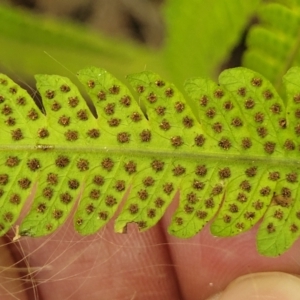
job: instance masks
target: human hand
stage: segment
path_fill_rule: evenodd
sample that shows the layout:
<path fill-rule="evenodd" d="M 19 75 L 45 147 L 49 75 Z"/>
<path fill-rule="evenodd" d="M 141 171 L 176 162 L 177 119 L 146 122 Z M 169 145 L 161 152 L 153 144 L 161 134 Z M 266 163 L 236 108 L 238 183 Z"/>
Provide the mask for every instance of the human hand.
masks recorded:
<path fill-rule="evenodd" d="M 300 258 L 298 249 L 300 245 L 299 241 L 285 254 L 277 258 L 264 257 L 258 254 L 255 245 L 256 228 L 239 236 L 230 238 L 216 238 L 211 235 L 208 226 L 193 238 L 184 240 L 170 236 L 167 232 L 172 207 L 158 225 L 140 234 L 134 224 L 128 224 L 128 234 L 117 234 L 113 232 L 113 223 L 111 222 L 97 234 L 89 237 L 81 237 L 74 231 L 71 219 L 53 235 L 42 238 L 22 238 L 18 241 L 1 247 L 0 265 L 2 265 L 0 293 L 0 299 L 38 299 L 53 300 L 62 299 L 139 300 L 158 300 L 162 299 L 203 300 L 224 290 L 224 293 L 211 299 L 218 300 L 278 299 L 283 300 L 300 299 L 300 279 L 288 274 L 299 274 Z M 244 278 L 233 281 L 238 277 L 247 274 Z M 262 275 L 257 272 L 273 272 Z M 9 258 L 9 252 L 13 257 Z"/>

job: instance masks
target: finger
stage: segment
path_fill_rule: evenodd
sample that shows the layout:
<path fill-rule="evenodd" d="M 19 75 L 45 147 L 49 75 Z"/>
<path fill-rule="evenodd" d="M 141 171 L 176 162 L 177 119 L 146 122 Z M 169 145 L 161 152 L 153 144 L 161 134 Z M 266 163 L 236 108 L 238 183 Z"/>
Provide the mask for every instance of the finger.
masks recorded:
<path fill-rule="evenodd" d="M 236 278 L 243 275 L 251 273 L 274 271 L 280 271 L 290 273 L 295 273 L 299 272 L 300 258 L 298 254 L 300 243 L 299 239 L 295 244 L 287 253 L 275 258 L 265 257 L 259 254 L 256 248 L 256 242 L 257 226 L 251 230 L 240 235 L 233 237 L 222 238 L 213 236 L 210 232 L 208 224 L 203 230 L 192 238 L 186 239 L 180 239 L 167 235 L 167 238 L 170 245 L 170 251 L 182 293 L 184 299 L 199 300 L 205 299 L 212 295 L 225 289 L 228 284 Z M 166 230 L 171 219 L 171 215 L 168 215 L 162 220 Z"/>
<path fill-rule="evenodd" d="M 26 291 L 26 278 L 22 278 L 22 271 L 20 266 L 16 265 L 14 259 L 11 254 L 8 246 L 7 248 L 7 241 L 2 237 L 0 240 L 0 300 L 19 299 L 30 299 L 26 297 L 28 294 Z"/>
<path fill-rule="evenodd" d="M 272 272 L 268 273 L 259 273 L 251 274 L 244 276 L 240 277 L 232 282 L 225 290 L 222 294 L 212 299 L 215 300 L 241 300 L 239 299 L 248 300 L 256 299 L 265 300 L 294 300 L 299 299 L 300 291 L 300 279 L 297 277 L 286 273 L 276 272 Z"/>
<path fill-rule="evenodd" d="M 81 237 L 74 232 L 72 221 L 70 220 L 54 235 L 44 238 L 22 238 L 20 242 L 30 267 L 39 268 L 40 272 L 34 276 L 37 283 L 40 297 L 47 300 L 54 299 L 149 299 L 180 299 L 176 276 L 174 276 L 172 264 L 169 257 L 168 246 L 165 242 L 165 235 L 158 226 L 144 233 L 138 233 L 136 226 L 129 226 L 127 234 L 117 234 L 113 232 L 112 223 L 95 235 L 88 237 Z"/>

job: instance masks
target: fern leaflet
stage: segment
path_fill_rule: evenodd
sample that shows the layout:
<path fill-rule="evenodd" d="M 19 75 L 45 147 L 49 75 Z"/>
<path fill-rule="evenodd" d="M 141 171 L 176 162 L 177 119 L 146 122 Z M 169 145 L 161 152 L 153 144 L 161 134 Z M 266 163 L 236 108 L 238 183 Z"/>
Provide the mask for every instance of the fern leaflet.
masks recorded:
<path fill-rule="evenodd" d="M 42 97 L 44 107 L 40 110 L 29 95 L 5 75 L 0 75 L 0 202 L 0 229 L 3 236 L 16 221 L 27 198 L 36 186 L 34 201 L 29 212 L 20 224 L 20 234 L 34 237 L 46 235 L 56 230 L 75 209 L 74 226 L 81 235 L 94 234 L 113 217 L 123 198 L 126 200 L 115 222 L 115 231 L 124 232 L 129 221 L 137 223 L 141 231 L 156 225 L 179 189 L 180 203 L 173 216 L 169 231 L 173 235 L 184 238 L 193 236 L 212 220 L 211 233 L 217 236 L 233 236 L 250 229 L 263 218 L 257 236 L 257 246 L 260 253 L 271 256 L 279 255 L 289 248 L 299 236 L 300 220 L 300 204 L 298 200 L 300 113 L 300 103 L 299 68 L 293 68 L 284 77 L 287 98 L 283 101 L 269 82 L 259 74 L 244 68 L 229 69 L 221 73 L 218 85 L 209 79 L 199 78 L 187 80 L 185 88 L 191 99 L 187 102 L 178 89 L 152 72 L 144 72 L 128 76 L 129 83 L 139 93 L 139 106 L 127 87 L 103 69 L 87 68 L 78 72 L 78 77 L 85 87 L 93 103 L 97 116 L 96 118 L 72 82 L 67 78 L 56 75 L 36 75 L 37 87 Z"/>
<path fill-rule="evenodd" d="M 245 53 L 243 59 L 243 64 L 245 67 L 253 69 L 267 77 L 275 86 L 278 90 L 282 83 L 281 79 L 288 69 L 299 64 L 300 56 L 299 48 L 300 50 L 299 26 L 300 22 L 299 7 L 299 1 L 280 1 L 272 0 L 271 2 L 261 6 L 259 13 L 260 24 L 252 27 L 247 38 L 247 43 L 248 49 Z"/>

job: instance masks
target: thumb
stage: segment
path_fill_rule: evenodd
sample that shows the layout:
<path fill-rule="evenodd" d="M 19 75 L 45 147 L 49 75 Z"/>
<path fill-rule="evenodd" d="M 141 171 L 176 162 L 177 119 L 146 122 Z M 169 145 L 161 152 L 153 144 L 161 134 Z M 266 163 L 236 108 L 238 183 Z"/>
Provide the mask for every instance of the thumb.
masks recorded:
<path fill-rule="evenodd" d="M 296 276 L 290 274 L 279 272 L 266 272 L 264 273 L 255 273 L 239 277 L 229 284 L 225 290 L 221 293 L 208 299 L 211 300 L 241 300 L 239 299 L 248 300 L 258 299 L 261 300 L 300 300 L 300 279 Z"/>

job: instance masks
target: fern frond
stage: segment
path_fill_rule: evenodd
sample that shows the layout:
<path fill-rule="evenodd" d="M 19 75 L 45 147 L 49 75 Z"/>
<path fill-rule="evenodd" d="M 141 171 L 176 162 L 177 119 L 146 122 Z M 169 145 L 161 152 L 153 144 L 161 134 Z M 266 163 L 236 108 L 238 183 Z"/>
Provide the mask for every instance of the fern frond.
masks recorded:
<path fill-rule="evenodd" d="M 261 1 L 259 0 L 252 1 L 234 0 L 230 1 L 216 0 L 207 5 L 207 1 L 203 0 L 191 0 L 186 2 L 170 0 L 165 2 L 165 16 L 167 27 L 167 33 L 165 46 L 163 50 L 164 56 L 164 61 L 172 79 L 177 84 L 181 84 L 187 78 L 193 76 L 208 76 L 217 78 L 220 66 L 228 59 L 231 51 L 238 43 L 241 38 L 243 32 L 247 26 Z M 184 64 L 177 63 L 184 60 Z"/>
<path fill-rule="evenodd" d="M 37 87 L 43 101 L 42 113 L 29 95 L 5 75 L 0 75 L 0 229 L 3 236 L 16 221 L 27 198 L 36 186 L 34 201 L 29 212 L 20 224 L 20 234 L 34 237 L 46 235 L 56 230 L 75 208 L 74 225 L 79 234 L 86 235 L 95 233 L 113 217 L 123 198 L 125 202 L 115 222 L 115 231 L 124 232 L 128 222 L 136 222 L 142 231 L 155 225 L 165 213 L 176 192 L 180 191 L 180 203 L 173 216 L 169 231 L 173 235 L 184 238 L 194 236 L 212 219 L 211 232 L 217 236 L 233 236 L 250 229 L 263 218 L 257 237 L 257 246 L 260 253 L 271 256 L 279 255 L 289 248 L 300 235 L 300 207 L 298 187 L 299 171 L 300 101 L 299 68 L 293 68 L 283 77 L 288 97 L 283 101 L 274 88 L 264 77 L 257 73 L 244 68 L 229 69 L 221 73 L 218 84 L 208 79 L 198 78 L 187 80 L 186 91 L 192 99 L 188 103 L 177 88 L 150 71 L 128 76 L 129 83 L 139 94 L 139 106 L 127 87 L 103 69 L 89 68 L 79 72 L 78 77 L 86 89 L 94 105 L 95 110 L 89 108 L 76 87 L 69 79 L 56 75 L 36 75 Z"/>
<path fill-rule="evenodd" d="M 252 27 L 247 38 L 247 43 L 248 49 L 245 53 L 243 59 L 243 66 L 253 69 L 267 77 L 275 86 L 278 90 L 282 83 L 281 79 L 288 69 L 299 64 L 300 60 L 300 37 L 299 33 L 300 29 L 299 1 L 276 1 L 274 0 L 270 3 L 262 5 L 259 11 L 259 16 L 260 24 Z"/>

